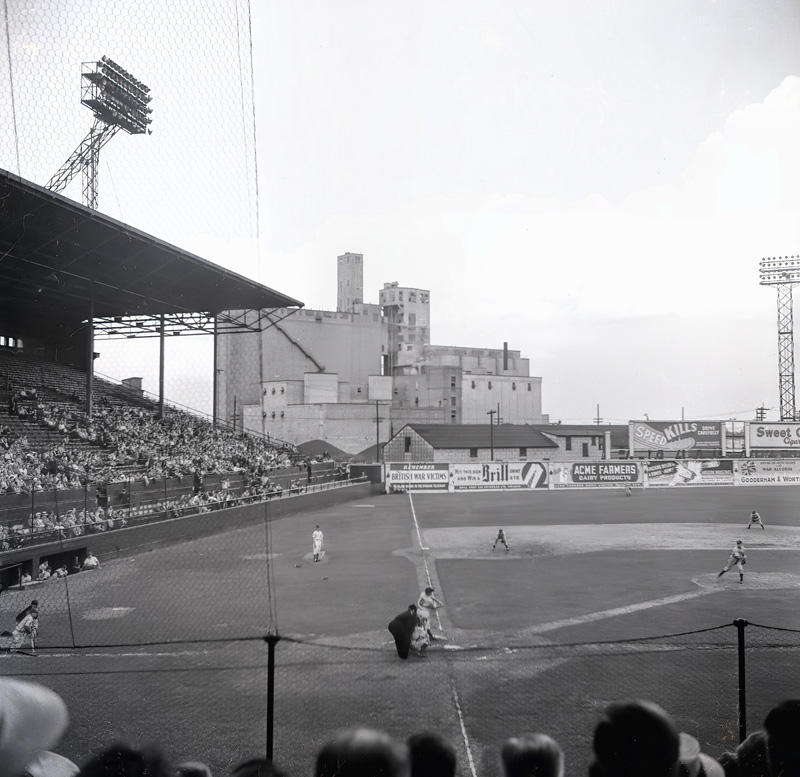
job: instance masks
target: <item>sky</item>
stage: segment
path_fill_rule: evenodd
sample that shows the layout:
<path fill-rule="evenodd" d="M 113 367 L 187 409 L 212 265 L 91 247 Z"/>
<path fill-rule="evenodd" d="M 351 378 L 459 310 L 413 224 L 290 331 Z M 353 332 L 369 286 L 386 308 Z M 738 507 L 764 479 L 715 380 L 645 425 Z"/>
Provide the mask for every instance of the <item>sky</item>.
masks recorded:
<path fill-rule="evenodd" d="M 599 417 L 614 424 L 637 418 L 752 418 L 761 404 L 779 418 L 777 293 L 758 284 L 758 262 L 765 257 L 799 254 L 800 154 L 800 8 L 794 0 L 568 0 L 564 2 L 456 0 L 431 2 L 278 0 L 198 0 L 188 9 L 163 0 L 105 4 L 99 0 L 8 0 L 12 52 L 2 84 L 15 101 L 0 100 L 0 125 L 16 130 L 0 141 L 1 165 L 43 185 L 87 133 L 91 116 L 79 103 L 80 62 L 108 54 L 153 88 L 153 136 L 117 136 L 102 150 L 100 210 L 317 308 L 336 308 L 336 256 L 349 250 L 365 254 L 365 301 L 378 302 L 378 290 L 388 281 L 430 290 L 433 344 L 518 349 L 542 381 L 543 410 L 553 420 L 588 423 Z M 210 338 L 194 339 L 203 359 L 168 345 L 168 391 L 194 407 L 208 401 Z M 157 390 L 151 344 L 119 352 L 105 345 L 97 368 L 145 375 L 145 388 Z M 64 194 L 81 199 L 78 181 Z"/>

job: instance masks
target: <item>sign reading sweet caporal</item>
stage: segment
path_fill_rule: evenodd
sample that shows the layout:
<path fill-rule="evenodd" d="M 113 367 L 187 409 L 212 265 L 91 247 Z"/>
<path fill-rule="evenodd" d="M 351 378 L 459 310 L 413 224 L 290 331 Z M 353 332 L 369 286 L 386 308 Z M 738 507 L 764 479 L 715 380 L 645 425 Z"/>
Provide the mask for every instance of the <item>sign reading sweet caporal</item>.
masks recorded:
<path fill-rule="evenodd" d="M 748 426 L 748 441 L 751 449 L 775 449 L 800 448 L 800 424 L 791 422 L 775 423 L 755 423 L 751 422 Z"/>

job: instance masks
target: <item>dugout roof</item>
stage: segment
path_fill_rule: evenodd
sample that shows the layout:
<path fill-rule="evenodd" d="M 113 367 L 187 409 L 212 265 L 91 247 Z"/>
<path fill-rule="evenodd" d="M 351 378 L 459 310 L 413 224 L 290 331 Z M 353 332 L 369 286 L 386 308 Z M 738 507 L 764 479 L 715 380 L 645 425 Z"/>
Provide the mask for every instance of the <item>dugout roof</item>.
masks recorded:
<path fill-rule="evenodd" d="M 224 312 L 303 307 L 301 302 L 237 274 L 6 171 L 0 170 L 0 323 L 6 332 L 20 336 L 53 337 L 57 330 L 88 318 L 92 300 L 98 334 L 133 337 L 158 334 L 162 314 L 168 333 L 206 333 L 213 330 L 213 317 Z M 250 316 L 246 325 L 243 317 L 227 316 L 226 331 L 262 329 L 261 317 Z"/>

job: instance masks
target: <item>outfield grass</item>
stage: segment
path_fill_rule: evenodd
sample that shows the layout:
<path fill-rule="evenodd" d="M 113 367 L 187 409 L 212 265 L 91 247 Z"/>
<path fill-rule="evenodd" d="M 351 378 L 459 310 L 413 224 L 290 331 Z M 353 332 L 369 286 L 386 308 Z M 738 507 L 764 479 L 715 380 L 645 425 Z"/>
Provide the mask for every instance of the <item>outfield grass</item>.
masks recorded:
<path fill-rule="evenodd" d="M 553 644 L 644 638 L 729 624 L 737 617 L 789 629 L 799 629 L 800 488 L 669 488 L 625 498 L 618 490 L 381 496 L 121 559 L 103 559 L 103 569 L 37 587 L 42 622 L 39 658 L 2 657 L 5 673 L 32 676 L 64 695 L 73 719 L 58 751 L 80 762 L 116 737 L 161 743 L 175 759 L 203 759 L 220 775 L 241 760 L 264 752 L 266 717 L 266 646 L 257 639 L 269 628 L 288 638 L 277 645 L 275 756 L 294 775 L 310 774 L 314 750 L 337 728 L 361 723 L 403 737 L 427 727 L 442 732 L 458 747 L 460 772 L 494 777 L 501 739 L 526 730 L 548 730 L 563 744 L 571 772 L 585 772 L 592 728 L 605 702 L 634 695 L 660 701 L 713 755 L 736 742 L 736 652 L 733 626 L 690 637 L 611 647 L 552 648 Z M 778 632 L 781 643 L 764 634 L 752 656 L 751 725 L 756 726 L 780 694 L 800 691 L 796 634 Z M 429 578 L 446 604 L 440 615 L 448 647 L 434 646 L 428 659 L 399 660 L 385 626 L 412 601 Z M 739 585 L 734 574 L 715 578 L 736 538 L 745 539 L 749 560 L 745 584 Z M 1 628 L 10 628 L 14 614 L 31 600 L 31 592 L 5 592 L 0 599 Z M 325 558 L 311 562 L 311 532 L 318 522 L 325 534 Z M 507 530 L 512 552 L 490 551 L 498 527 Z M 758 509 L 767 524 L 767 531 L 744 529 L 751 509 Z"/>

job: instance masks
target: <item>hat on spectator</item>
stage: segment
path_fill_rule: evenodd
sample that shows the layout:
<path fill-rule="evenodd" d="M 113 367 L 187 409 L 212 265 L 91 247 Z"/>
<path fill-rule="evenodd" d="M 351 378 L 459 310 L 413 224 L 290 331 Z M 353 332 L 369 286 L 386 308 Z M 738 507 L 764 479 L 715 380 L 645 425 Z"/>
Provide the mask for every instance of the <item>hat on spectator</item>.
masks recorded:
<path fill-rule="evenodd" d="M 688 733 L 680 732 L 679 759 L 689 777 L 696 777 L 703 771 L 707 777 L 724 777 L 724 768 L 714 759 L 701 751 L 698 740 Z"/>
<path fill-rule="evenodd" d="M 26 765 L 23 773 L 24 777 L 74 777 L 79 773 L 80 769 L 75 763 L 65 757 L 53 752 L 44 750 L 40 752 L 34 759 Z"/>
<path fill-rule="evenodd" d="M 47 750 L 58 742 L 67 725 L 68 717 L 66 705 L 57 694 L 41 685 L 9 678 L 0 678 L 0 777 L 18 777 L 42 750 Z"/>

